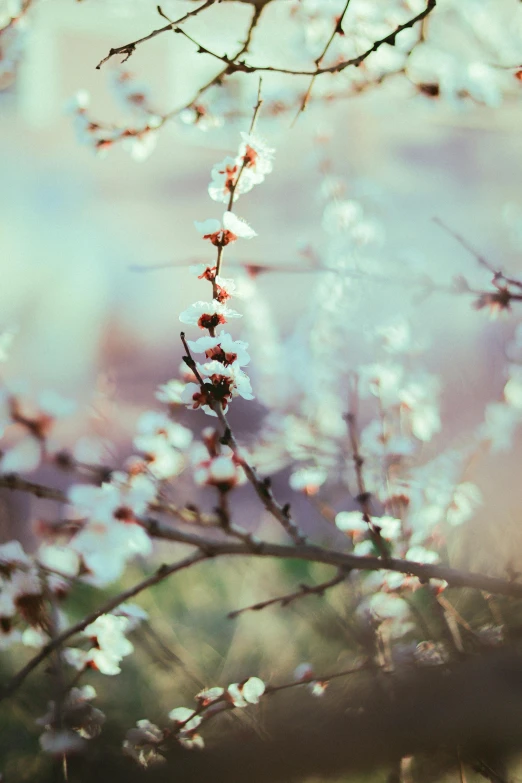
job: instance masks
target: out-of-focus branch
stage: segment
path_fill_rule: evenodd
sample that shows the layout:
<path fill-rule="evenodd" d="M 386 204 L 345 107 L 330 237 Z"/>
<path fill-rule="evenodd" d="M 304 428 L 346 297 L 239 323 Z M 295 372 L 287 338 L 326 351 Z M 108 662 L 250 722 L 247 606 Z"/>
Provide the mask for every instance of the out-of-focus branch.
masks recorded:
<path fill-rule="evenodd" d="M 494 594 L 522 598 L 522 584 L 506 579 L 473 572 L 467 572 L 439 564 L 424 564 L 396 558 L 389 558 L 385 561 L 378 556 L 360 556 L 305 543 L 298 545 L 285 545 L 259 541 L 253 549 L 247 543 L 227 540 L 222 541 L 204 534 L 179 530 L 150 517 L 138 520 L 151 537 L 183 544 L 194 547 L 209 557 L 229 555 L 242 556 L 269 557 L 277 559 L 289 559 L 326 564 L 349 570 L 371 571 L 378 570 L 387 570 L 417 576 L 423 583 L 433 579 L 445 581 L 452 587 L 468 587 Z M 18 489 L 43 497 L 62 500 L 66 498 L 65 493 L 20 479 Z M 0 476 L 0 485 L 6 486 L 5 478 Z"/>
<path fill-rule="evenodd" d="M 372 521 L 370 502 L 371 496 L 366 487 L 363 470 L 364 459 L 360 453 L 357 425 L 358 397 L 358 376 L 352 376 L 349 400 L 349 411 L 344 417 L 348 425 L 348 430 L 357 486 L 357 494 L 355 498 L 359 505 L 364 521 L 367 525 L 371 539 L 376 549 L 385 561 L 390 556 L 385 542 L 380 533 L 380 529 Z"/>
<path fill-rule="evenodd" d="M 451 236 L 469 253 L 475 258 L 478 264 L 492 274 L 493 291 L 477 291 L 468 286 L 467 282 L 462 278 L 462 291 L 474 294 L 477 298 L 474 305 L 476 309 L 482 309 L 488 306 L 492 311 L 499 310 L 509 310 L 512 302 L 522 301 L 522 280 L 508 276 L 500 268 L 496 268 L 462 236 L 449 227 L 439 218 L 433 218 L 433 221 Z M 513 288 L 517 289 L 519 293 L 512 291 Z"/>
<path fill-rule="evenodd" d="M 474 247 L 460 234 L 455 231 L 447 225 L 438 217 L 434 217 L 433 221 L 451 236 L 469 253 L 475 258 L 478 264 L 493 274 L 493 283 L 501 281 L 518 288 L 522 290 L 522 280 L 507 276 L 501 268 L 497 268 L 493 265 Z"/>

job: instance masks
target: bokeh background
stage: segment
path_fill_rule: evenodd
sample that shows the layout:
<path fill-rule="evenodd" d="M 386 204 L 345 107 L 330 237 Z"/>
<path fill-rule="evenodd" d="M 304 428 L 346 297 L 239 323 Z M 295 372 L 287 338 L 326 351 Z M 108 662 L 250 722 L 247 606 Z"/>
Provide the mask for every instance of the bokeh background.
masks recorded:
<path fill-rule="evenodd" d="M 79 88 L 92 93 L 91 115 L 112 123 L 126 120 L 108 85 L 115 63 L 94 69 L 109 48 L 140 36 L 159 24 L 153 2 L 103 3 L 96 0 L 42 0 L 37 4 L 16 79 L 0 92 L 0 328 L 17 328 L 11 359 L 3 371 L 10 383 L 22 378 L 36 391 L 49 388 L 78 401 L 78 415 L 60 437 L 69 446 L 82 434 L 104 435 L 112 441 L 114 461 L 129 453 L 133 426 L 143 407 L 156 407 L 155 388 L 177 374 L 180 356 L 178 313 L 201 296 L 200 283 L 188 271 L 188 264 L 207 257 L 192 222 L 220 214 L 206 192 L 211 166 L 235 148 L 241 123 L 204 132 L 174 120 L 158 134 L 158 147 L 145 162 L 136 162 L 119 146 L 102 159 L 77 142 L 67 105 Z M 275 267 L 254 281 L 282 336 L 290 333 L 312 300 L 318 273 L 307 273 L 303 247 L 323 242 L 320 160 L 329 159 L 333 174 L 346 179 L 348 190 L 382 224 L 385 240 L 382 253 L 396 266 L 402 256 L 444 283 L 461 273 L 483 285 L 487 279 L 470 256 L 432 222 L 435 216 L 447 222 L 493 262 L 515 274 L 521 272 L 522 228 L 520 102 L 512 99 L 495 108 L 472 104 L 447 105 L 386 85 L 346 101 L 314 103 L 292 128 L 290 116 L 260 117 L 258 130 L 277 151 L 274 174 L 241 202 L 241 213 L 260 235 L 245 248 L 232 248 L 226 259 Z M 109 741 L 140 717 L 155 717 L 184 703 L 203 685 L 234 681 L 254 671 L 267 679 L 287 678 L 298 663 L 311 658 L 319 671 L 349 664 L 355 654 L 350 637 L 350 593 L 342 586 L 323 599 L 226 621 L 225 613 L 306 579 L 319 580 L 326 575 L 320 567 L 233 563 L 226 575 L 216 563 L 145 595 L 140 603 L 151 613 L 151 630 L 135 641 L 139 652 L 120 677 L 95 683 L 110 709 Z M 505 379 L 504 347 L 520 319 L 516 311 L 495 322 L 471 309 L 468 299 L 435 294 L 418 304 L 405 290 L 392 284 L 380 287 L 361 309 L 361 342 L 346 346 L 346 363 L 361 361 L 365 331 L 382 316 L 407 315 L 419 340 L 429 340 L 426 366 L 443 377 L 443 446 L 479 424 L 486 402 L 500 397 Z M 522 562 L 520 523 L 520 443 L 511 454 L 480 462 L 473 475 L 486 499 L 473 530 L 458 531 L 453 546 L 460 563 L 491 569 L 493 563 Z M 161 36 L 138 49 L 126 67 L 148 85 L 162 111 L 183 103 L 216 68 L 177 36 Z M 33 757 L 39 731 L 33 722 L 35 701 L 44 699 L 45 679 L 35 682 L 2 718 L 5 780 L 43 780 L 51 762 Z M 193 27 L 208 44 L 237 41 L 250 10 L 222 3 Z M 31 546 L 30 519 L 44 511 L 41 502 L 5 496 L 1 511 L 2 538 L 21 537 Z M 232 413 L 239 432 L 250 436 L 265 413 L 261 403 L 238 403 Z M 246 493 L 242 512 L 259 531 L 267 522 Z M 252 87 L 237 79 L 237 96 L 244 95 L 246 128 Z M 74 610 L 77 615 L 96 598 L 86 587 Z M 267 30 L 278 31 L 277 2 L 267 14 Z M 164 8 L 177 17 L 188 3 L 172 1 Z M 138 565 L 125 576 L 130 584 L 140 573 Z M 207 424 L 198 413 L 195 430 Z"/>

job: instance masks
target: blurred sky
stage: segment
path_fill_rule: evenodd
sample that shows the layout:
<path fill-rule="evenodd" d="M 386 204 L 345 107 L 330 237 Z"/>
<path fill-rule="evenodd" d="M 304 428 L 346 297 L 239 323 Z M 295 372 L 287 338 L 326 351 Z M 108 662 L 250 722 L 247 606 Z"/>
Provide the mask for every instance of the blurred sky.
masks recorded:
<path fill-rule="evenodd" d="M 0 327 L 18 325 L 19 331 L 7 375 L 28 377 L 38 387 L 49 386 L 87 401 L 102 369 L 116 373 L 119 387 L 131 386 L 152 397 L 153 384 L 175 374 L 179 353 L 179 312 L 205 293 L 186 267 L 193 258 L 208 259 L 207 251 L 193 226 L 193 221 L 220 216 L 220 207 L 209 199 L 206 190 L 212 165 L 236 148 L 238 128 L 204 132 L 173 122 L 158 134 L 158 147 L 144 163 L 137 163 L 120 147 L 101 159 L 77 142 L 65 106 L 78 89 L 87 88 L 92 96 L 91 116 L 109 122 L 125 119 L 106 85 L 114 60 L 99 71 L 94 67 L 111 46 L 121 45 L 159 26 L 153 3 L 133 2 L 132 15 L 125 15 L 126 4 L 96 1 L 43 0 L 36 5 L 26 52 L 15 86 L 0 95 L 0 141 L 2 153 L 0 189 L 0 255 L 4 284 L 0 289 Z M 431 221 L 435 215 L 447 221 L 493 261 L 517 271 L 520 251 L 512 242 L 503 217 L 506 203 L 521 209 L 519 107 L 509 103 L 499 108 L 445 106 L 384 88 L 338 104 L 314 104 L 291 129 L 290 117 L 260 118 L 258 129 L 278 151 L 273 175 L 240 202 L 240 212 L 260 235 L 246 246 L 232 248 L 227 257 L 272 264 L 304 264 L 297 248 L 310 241 L 321 242 L 321 209 L 314 138 L 318 132 L 331 134 L 329 154 L 335 164 L 333 173 L 347 177 L 351 189 L 384 224 L 387 234 L 386 253 L 424 257 L 438 279 L 475 272 L 474 261 Z M 125 67 L 151 86 L 154 102 L 166 111 L 184 100 L 217 67 L 178 36 L 160 36 L 139 48 Z M 490 325 L 464 302 L 435 300 L 422 304 L 417 325 L 439 333 L 482 340 L 472 369 L 458 371 L 490 377 L 490 361 L 497 361 L 487 346 L 500 344 L 513 325 Z M 315 283 L 312 275 L 264 275 L 258 282 L 283 328 L 289 328 L 303 311 Z M 237 4 L 221 4 L 193 28 L 210 45 L 240 38 L 250 9 Z M 169 262 L 181 268 L 139 274 L 130 267 Z M 164 7 L 175 16 L 192 5 L 174 0 Z M 403 306 L 391 289 L 387 299 L 390 312 Z M 278 7 L 274 3 L 274 16 L 267 15 L 267 30 L 276 30 Z M 268 35 L 268 47 L 277 46 L 277 39 Z M 432 350 L 447 353 L 447 342 Z M 467 338 L 461 340 L 462 351 L 468 350 Z"/>

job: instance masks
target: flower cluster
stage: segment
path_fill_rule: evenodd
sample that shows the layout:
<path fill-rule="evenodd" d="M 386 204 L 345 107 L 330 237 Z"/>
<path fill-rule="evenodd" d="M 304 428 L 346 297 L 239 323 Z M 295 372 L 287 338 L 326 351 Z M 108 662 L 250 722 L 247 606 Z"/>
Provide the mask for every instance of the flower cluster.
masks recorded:
<path fill-rule="evenodd" d="M 16 643 L 31 643 L 31 631 L 35 629 L 37 637 L 41 630 L 48 627 L 48 620 L 45 608 L 44 597 L 46 586 L 35 563 L 24 551 L 19 542 L 14 540 L 0 546 L 0 649 L 5 649 Z M 23 633 L 20 628 L 20 620 L 29 626 Z"/>
<path fill-rule="evenodd" d="M 64 649 L 63 657 L 66 662 L 81 672 L 86 668 L 93 668 L 103 674 L 111 676 L 119 674 L 121 670 L 120 665 L 122 658 L 132 654 L 134 647 L 124 634 L 135 627 L 134 618 L 121 614 L 117 616 L 110 614 L 98 617 L 95 621 L 84 628 L 81 634 L 93 643 L 93 647 L 87 650 L 77 647 Z"/>
<path fill-rule="evenodd" d="M 231 211 L 231 207 L 240 194 L 248 192 L 253 186 L 262 182 L 267 174 L 272 171 L 273 150 L 252 133 L 243 135 L 237 156 L 227 158 L 213 168 L 209 194 L 215 200 L 227 203 L 228 207 L 221 222 L 213 219 L 195 223 L 196 228 L 203 238 L 210 241 L 217 249 L 217 260 L 215 266 L 199 266 L 192 269 L 198 276 L 211 284 L 213 297 L 210 301 L 197 301 L 180 314 L 180 321 L 184 324 L 198 327 L 209 334 L 194 341 L 188 341 L 188 345 L 195 354 L 203 354 L 206 360 L 196 363 L 190 356 L 187 363 L 194 375 L 194 380 L 186 384 L 180 395 L 181 401 L 194 410 L 200 408 L 208 415 L 217 416 L 216 406 L 225 412 L 232 398 L 239 396 L 249 400 L 254 399 L 249 378 L 242 368 L 249 363 L 248 344 L 234 339 L 223 327 L 229 320 L 240 318 L 241 314 L 228 305 L 228 300 L 236 293 L 235 281 L 220 276 L 224 248 L 239 238 L 250 239 L 256 236 L 255 231 Z"/>
<path fill-rule="evenodd" d="M 71 688 L 59 704 L 53 701 L 49 702 L 47 713 L 35 722 L 45 728 L 40 737 L 40 744 L 44 752 L 58 757 L 62 757 L 85 750 L 86 741 L 95 737 L 99 734 L 105 721 L 105 716 L 102 711 L 94 707 L 91 703 L 96 696 L 96 690 L 90 685 L 86 685 L 80 688 L 76 687 Z"/>
<path fill-rule="evenodd" d="M 168 717 L 172 723 L 172 728 L 163 730 L 146 719 L 138 721 L 136 728 L 129 730 L 123 745 L 124 751 L 144 767 L 164 761 L 162 751 L 166 750 L 168 740 L 173 737 L 186 749 L 203 749 L 204 741 L 197 729 L 214 715 L 231 708 L 244 708 L 258 703 L 265 692 L 265 684 L 259 677 L 251 677 L 242 682 L 230 684 L 227 688 L 219 687 L 212 687 L 199 692 L 194 699 L 199 703 L 196 709 L 177 707 L 169 712 Z"/>

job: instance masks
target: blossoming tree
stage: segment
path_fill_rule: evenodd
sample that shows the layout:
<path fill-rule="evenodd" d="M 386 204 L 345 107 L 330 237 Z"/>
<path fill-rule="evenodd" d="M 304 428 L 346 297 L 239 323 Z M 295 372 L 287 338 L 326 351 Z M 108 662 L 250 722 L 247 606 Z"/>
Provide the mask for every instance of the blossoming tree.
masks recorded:
<path fill-rule="evenodd" d="M 165 125 L 180 122 L 194 134 L 230 128 L 230 155 L 214 165 L 194 226 L 201 239 L 201 262 L 186 270 L 200 281 L 201 295 L 179 314 L 180 333 L 171 337 L 183 353 L 180 374 L 150 392 L 151 407 L 138 417 L 130 455 L 122 464 L 104 465 L 93 446 L 64 449 L 54 431 L 58 420 L 74 415 L 71 403 L 50 390 L 32 398 L 6 383 L 1 390 L 0 488 L 60 503 L 60 514 L 32 520 L 35 539 L 27 551 L 14 538 L 0 545 L 0 649 L 19 658 L 0 688 L 5 705 L 19 698 L 29 679 L 46 670 L 53 691 L 46 715 L 36 703 L 40 751 L 58 760 L 66 780 L 70 762 L 78 770 L 105 721 L 92 681 L 118 676 L 134 651 L 133 633 L 154 620 L 138 603 L 151 586 L 178 580 L 207 560 L 231 569 L 235 560 L 313 563 L 328 571 L 323 579 L 298 583 L 282 596 L 261 585 L 257 602 L 233 610 L 228 623 L 244 613 L 324 599 L 341 588 L 355 639 L 345 666 L 319 671 L 315 662 L 303 661 L 281 682 L 254 670 L 237 681 L 209 682 L 195 690 L 190 708 L 176 701 L 158 725 L 145 715 L 121 737 L 123 752 L 144 768 L 161 764 L 179 746 L 204 759 L 207 723 L 220 723 L 223 713 L 258 710 L 281 691 L 304 692 L 312 712 L 318 695 L 327 703 L 330 681 L 364 676 L 392 690 L 404 674 L 435 668 L 450 677 L 466 661 L 506 642 L 511 632 L 503 608 L 516 606 L 522 587 L 509 561 L 500 569 L 468 570 L 452 561 L 450 547 L 474 517 L 484 498 L 480 486 L 469 478 L 470 462 L 510 448 L 522 418 L 522 328 L 516 325 L 522 280 L 490 263 L 453 227 L 440 226 L 456 246 L 471 254 L 485 282 L 477 284 L 460 274 L 441 281 L 428 273 L 385 269 L 375 254 L 383 244 L 380 224 L 333 171 L 326 141 L 318 140 L 324 242 L 303 252 L 303 263 L 317 275 L 309 312 L 282 343 L 256 292 L 257 278 L 270 273 L 270 265 L 227 266 L 228 249 L 258 235 L 241 216 L 241 201 L 270 175 L 277 160 L 269 138 L 275 123 L 292 123 L 295 132 L 308 133 L 307 111 L 313 104 L 325 107 L 392 84 L 398 101 L 446 102 L 456 108 L 477 103 L 485 112 L 518 99 L 521 17 L 517 2 L 379 0 L 209 0 L 158 7 L 162 26 L 129 43 L 117 44 L 96 66 L 100 71 L 125 62 L 163 35 L 188 41 L 197 56 L 215 61 L 216 72 L 185 105 L 157 112 L 147 91 L 124 66 L 111 71 L 114 88 L 135 119 L 125 127 L 92 118 L 86 93 L 78 93 L 71 109 L 79 138 L 100 155 L 123 143 L 138 160 L 148 156 Z M 345 347 L 359 332 L 349 307 L 354 297 L 382 284 L 404 286 L 419 298 L 437 294 L 464 307 L 512 318 L 502 399 L 490 401 L 477 424 L 457 444 L 442 440 L 444 380 L 423 368 L 426 349 L 401 311 L 373 325 L 364 360 L 350 364 Z M 10 85 L 15 78 L 37 0 L 6 3 L 0 29 L 0 71 Z M 237 49 L 224 51 L 199 37 L 197 24 L 208 14 L 245 12 L 251 14 Z M 255 437 L 243 439 L 229 419 L 236 405 L 247 407 L 257 397 L 264 407 Z M 462 595 L 480 596 L 488 616 L 466 618 L 456 605 Z M 71 610 L 86 584 L 99 591 L 99 599 L 76 620 Z M 243 511 L 247 490 L 271 523 L 256 527 Z M 411 754 L 398 747 L 394 767 L 400 780 L 411 780 Z M 458 755 L 461 776 L 467 763 L 492 780 L 499 780 L 479 757 Z M 5 329 L 0 346 L 3 362 L 16 350 L 16 331 Z M 262 48 L 274 24 L 278 26 L 282 51 Z M 180 481 L 192 481 L 193 500 L 176 503 Z M 144 568 L 141 578 L 129 585 L 126 576 L 137 557 Z M 51 478 L 65 471 L 71 480 L 65 491 Z M 249 343 L 240 330 L 245 315 Z"/>

